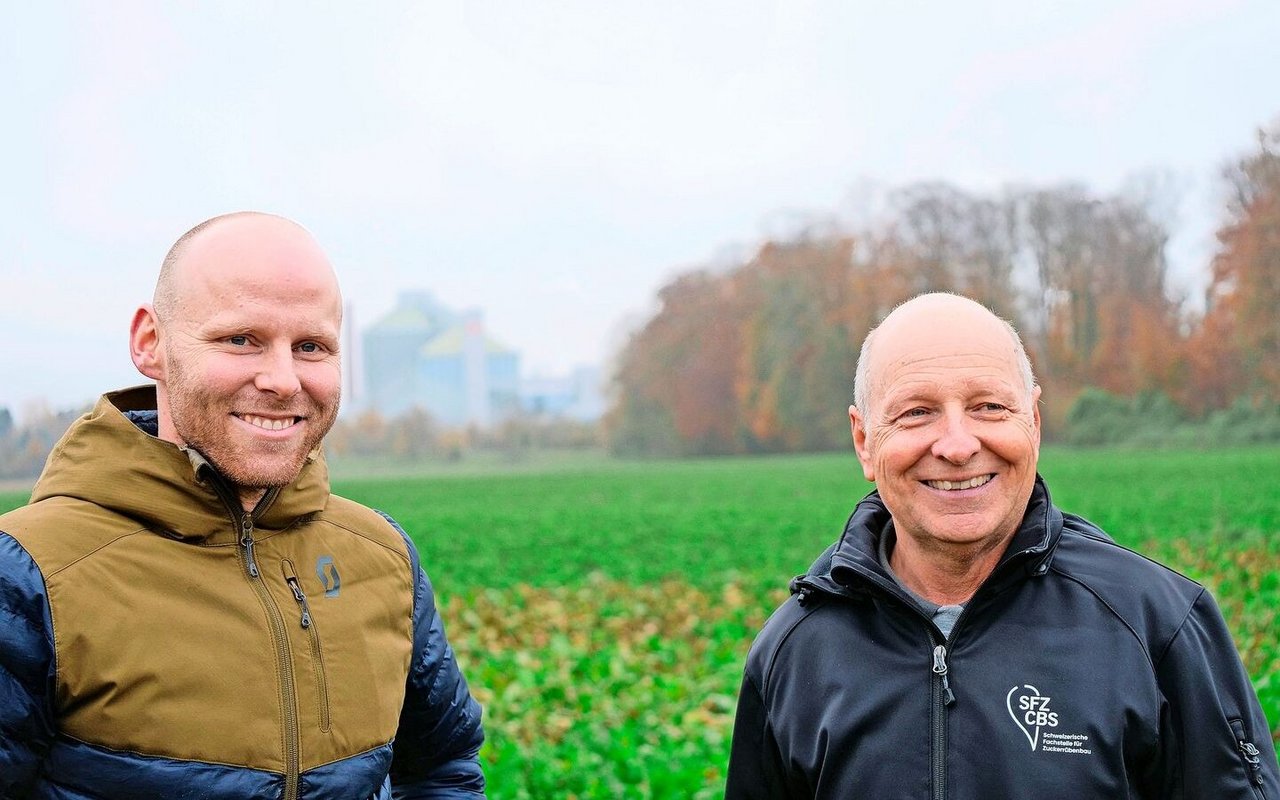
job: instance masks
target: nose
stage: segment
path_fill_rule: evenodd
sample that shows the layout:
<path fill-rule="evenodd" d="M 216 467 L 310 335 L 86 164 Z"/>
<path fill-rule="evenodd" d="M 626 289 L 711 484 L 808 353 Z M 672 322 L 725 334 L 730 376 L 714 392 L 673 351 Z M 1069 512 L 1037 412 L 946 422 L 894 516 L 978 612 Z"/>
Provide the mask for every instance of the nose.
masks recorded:
<path fill-rule="evenodd" d="M 273 394 L 283 399 L 291 397 L 300 390 L 301 384 L 296 372 L 292 349 L 287 348 L 272 348 L 262 355 L 262 359 L 253 384 L 260 391 Z"/>
<path fill-rule="evenodd" d="M 957 465 L 964 465 L 980 452 L 982 444 L 970 429 L 973 423 L 963 411 L 949 410 L 941 421 L 942 429 L 933 444 L 931 452 L 936 457 Z"/>

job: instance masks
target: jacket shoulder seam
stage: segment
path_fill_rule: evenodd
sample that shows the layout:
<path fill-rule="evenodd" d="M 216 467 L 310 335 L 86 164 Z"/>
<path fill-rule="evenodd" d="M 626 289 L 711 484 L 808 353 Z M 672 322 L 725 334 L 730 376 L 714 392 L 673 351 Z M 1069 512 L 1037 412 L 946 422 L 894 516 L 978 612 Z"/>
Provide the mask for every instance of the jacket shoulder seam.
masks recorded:
<path fill-rule="evenodd" d="M 51 579 L 55 577 L 117 543 L 123 540 L 142 533 L 151 532 L 145 527 L 139 527 L 118 535 L 99 545 L 51 571 L 46 575 L 46 579 Z"/>
<path fill-rule="evenodd" d="M 1157 667 L 1161 664 L 1176 640 L 1177 640 L 1186 626 L 1196 606 L 1204 595 L 1207 590 L 1201 585 L 1200 590 L 1190 604 L 1189 604 L 1183 617 L 1168 640 L 1161 649 L 1159 656 L 1155 659 L 1154 663 Z"/>
<path fill-rule="evenodd" d="M 345 531 L 366 541 L 378 547 L 388 551 L 396 555 L 407 563 L 411 563 L 411 560 L 406 552 L 388 543 L 380 541 L 376 538 L 349 526 L 332 520 L 324 520 L 335 527 Z"/>
<path fill-rule="evenodd" d="M 1096 544 L 1118 549 L 1137 557 L 1159 569 L 1203 588 L 1203 585 L 1175 569 L 1140 552 L 1125 546 L 1117 542 L 1099 528 L 1080 517 L 1075 517 L 1090 526 L 1088 530 L 1071 529 L 1071 533 L 1081 536 Z"/>
<path fill-rule="evenodd" d="M 1150 650 L 1137 631 L 1127 618 L 1123 615 L 1098 591 L 1086 582 L 1054 566 L 1052 571 L 1075 584 L 1080 586 L 1105 607 L 1110 614 L 1123 625 L 1141 649 L 1147 659 L 1149 665 L 1154 673 L 1155 666 Z"/>
<path fill-rule="evenodd" d="M 1204 591 L 1203 586 L 1196 584 L 1200 589 L 1195 599 L 1189 605 L 1174 634 L 1160 648 L 1160 655 L 1157 657 L 1142 636 L 1128 619 L 1096 589 L 1084 580 L 1073 575 L 1055 566 L 1051 570 L 1063 578 L 1081 587 L 1097 600 L 1129 633 L 1145 655 L 1154 676 L 1158 663 L 1189 617 L 1195 602 Z M 1119 546 L 1109 542 L 1102 542 L 1114 546 Z"/>
<path fill-rule="evenodd" d="M 827 603 L 826 598 L 816 600 L 813 606 L 804 608 L 804 613 L 792 622 L 778 637 L 776 642 L 771 648 L 768 654 L 767 662 L 761 671 L 761 684 L 758 688 L 763 699 L 766 690 L 771 681 L 771 677 L 776 665 L 776 662 L 788 640 L 798 627 L 820 608 L 824 607 Z"/>
<path fill-rule="evenodd" d="M 392 541 L 381 541 L 376 537 L 336 519 L 328 514 L 323 514 L 315 521 L 326 523 L 360 538 L 376 546 L 395 554 L 407 563 L 412 564 L 412 557 L 407 551 L 406 537 L 400 533 L 392 519 L 380 511 L 333 494 L 332 499 L 340 500 L 352 507 L 368 514 L 370 524 L 377 520 L 386 525 Z"/>

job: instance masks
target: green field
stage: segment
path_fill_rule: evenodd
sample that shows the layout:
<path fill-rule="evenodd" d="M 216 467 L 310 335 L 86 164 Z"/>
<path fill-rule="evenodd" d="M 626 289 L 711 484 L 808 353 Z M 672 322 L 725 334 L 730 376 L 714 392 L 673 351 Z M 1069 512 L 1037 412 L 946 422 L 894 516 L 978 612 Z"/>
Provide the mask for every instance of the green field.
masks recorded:
<path fill-rule="evenodd" d="M 719 797 L 736 693 L 746 649 L 768 612 L 785 597 L 785 583 L 837 536 L 853 503 L 868 489 L 851 454 L 686 461 L 560 463 L 545 469 L 456 476 L 340 481 L 335 491 L 392 513 L 416 539 L 437 590 L 457 655 L 486 710 L 488 741 L 484 755 L 493 798 Z M 1191 452 L 1075 451 L 1049 448 L 1040 464 L 1058 505 L 1092 519 L 1121 541 L 1211 586 L 1234 632 L 1274 730 L 1280 737 L 1280 487 L 1280 448 Z M 22 502 L 18 495 L 0 495 L 0 509 Z"/>

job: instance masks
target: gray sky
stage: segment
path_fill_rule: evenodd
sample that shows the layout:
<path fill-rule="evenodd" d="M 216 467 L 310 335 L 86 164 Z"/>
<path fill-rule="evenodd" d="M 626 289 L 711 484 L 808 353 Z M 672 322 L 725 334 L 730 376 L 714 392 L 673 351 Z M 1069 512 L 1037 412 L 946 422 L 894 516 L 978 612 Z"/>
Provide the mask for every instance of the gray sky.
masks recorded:
<path fill-rule="evenodd" d="M 335 261 L 359 328 L 388 311 L 399 289 L 425 289 L 455 308 L 483 307 L 491 334 L 523 352 L 526 374 L 545 374 L 604 360 L 652 307 L 655 290 L 678 272 L 755 242 L 789 213 L 858 207 L 860 187 L 940 178 L 978 192 L 1015 182 L 1082 181 L 1098 191 L 1114 191 L 1137 171 L 1170 169 L 1181 192 L 1174 276 L 1189 288 L 1201 285 L 1221 207 L 1215 178 L 1223 162 L 1250 149 L 1255 129 L 1280 115 L 1280 3 L 1270 0 L 1078 0 L 1074 2 L 873 2 L 842 0 L 608 3 L 584 0 L 347 3 L 4 2 L 0 8 L 0 320 L 10 335 L 0 353 L 0 403 L 21 416 L 42 396 L 55 410 L 88 401 L 101 391 L 142 381 L 126 354 L 128 317 L 149 295 L 162 257 L 176 236 L 207 216 L 247 207 L 282 213 L 310 227 Z"/>

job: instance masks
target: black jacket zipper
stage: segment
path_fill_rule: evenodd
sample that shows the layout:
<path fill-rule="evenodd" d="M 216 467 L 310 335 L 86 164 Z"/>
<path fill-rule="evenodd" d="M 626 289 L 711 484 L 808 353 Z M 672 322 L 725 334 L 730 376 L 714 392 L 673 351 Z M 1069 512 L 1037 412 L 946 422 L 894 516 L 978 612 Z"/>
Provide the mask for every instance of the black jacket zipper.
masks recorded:
<path fill-rule="evenodd" d="M 1266 800 L 1263 788 L 1264 781 L 1261 768 L 1261 752 L 1251 740 L 1244 727 L 1243 719 L 1231 718 L 1229 723 L 1236 741 L 1236 748 L 1239 753 L 1245 768 L 1246 776 L 1253 787 L 1257 797 L 1261 800 Z"/>
<path fill-rule="evenodd" d="M 936 645 L 932 652 L 931 718 L 932 736 L 932 745 L 931 749 L 933 800 L 946 800 L 947 713 L 947 708 L 956 702 L 950 686 L 948 675 L 949 668 L 946 662 L 947 651 L 944 645 Z"/>

